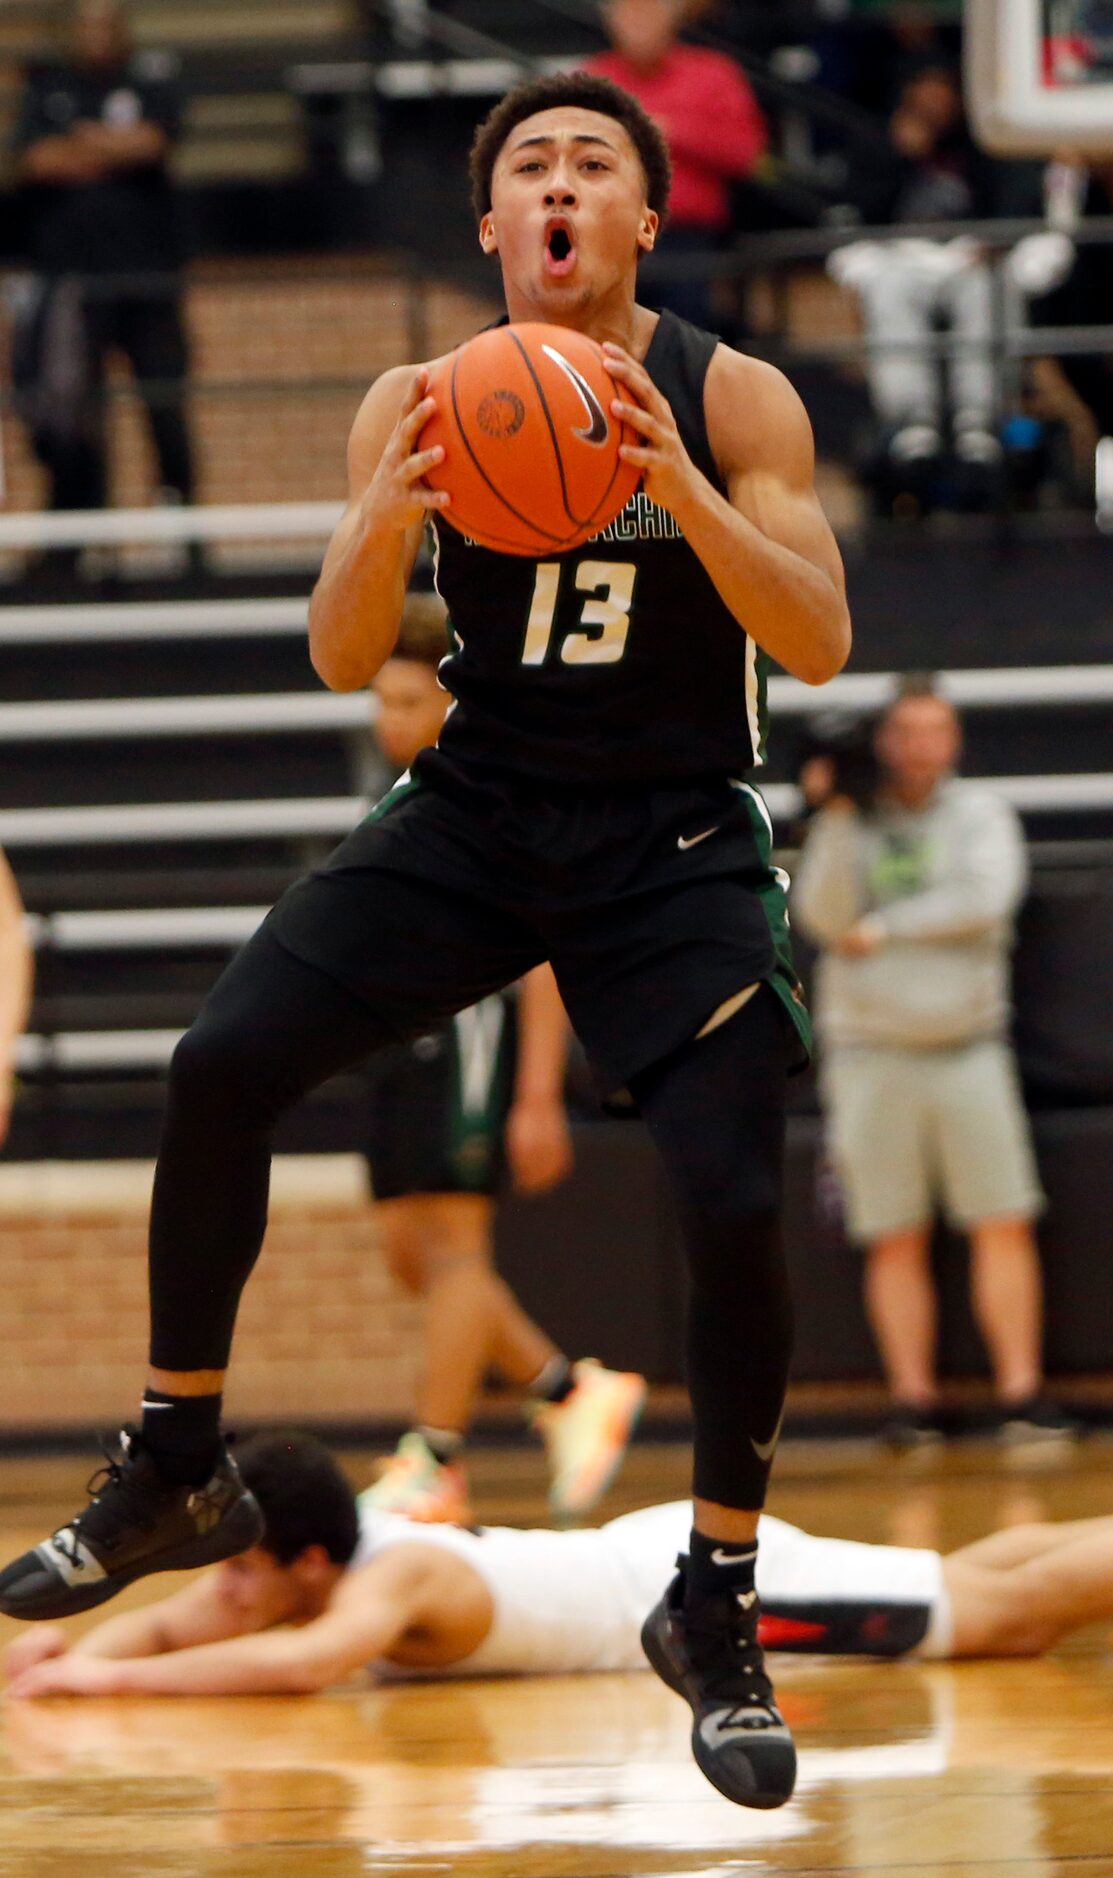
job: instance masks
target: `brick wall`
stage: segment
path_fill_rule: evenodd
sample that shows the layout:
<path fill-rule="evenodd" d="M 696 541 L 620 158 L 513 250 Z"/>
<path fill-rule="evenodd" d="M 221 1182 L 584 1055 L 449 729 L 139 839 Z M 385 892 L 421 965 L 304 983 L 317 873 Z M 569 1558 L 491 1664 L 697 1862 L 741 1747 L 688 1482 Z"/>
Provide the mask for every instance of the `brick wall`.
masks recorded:
<path fill-rule="evenodd" d="M 134 1414 L 146 1352 L 146 1215 L 152 1172 L 150 1164 L 46 1164 L 0 1166 L 0 1431 L 117 1425 Z M 402 1418 L 411 1410 L 418 1352 L 419 1308 L 396 1292 L 375 1243 L 362 1162 L 351 1156 L 281 1157 L 275 1163 L 270 1231 L 241 1313 L 228 1400 L 229 1417 L 252 1421 L 370 1421 Z"/>
<path fill-rule="evenodd" d="M 328 260 L 296 264 L 205 266 L 189 274 L 184 303 L 191 358 L 190 422 L 196 458 L 197 500 L 207 503 L 334 499 L 343 493 L 344 444 L 363 389 L 383 370 L 415 356 L 414 299 L 405 276 L 385 263 Z M 111 380 L 127 394 L 111 408 L 111 487 L 116 506 L 142 505 L 149 501 L 158 480 L 143 409 L 132 393 L 126 364 L 114 365 Z M 424 346 L 432 357 L 460 342 L 492 316 L 490 306 L 445 283 L 430 282 L 423 295 Z M 17 423 L 2 426 L 7 506 L 29 510 L 42 506 L 46 482 Z M 8 356 L 9 316 L 0 306 L 0 360 Z"/>

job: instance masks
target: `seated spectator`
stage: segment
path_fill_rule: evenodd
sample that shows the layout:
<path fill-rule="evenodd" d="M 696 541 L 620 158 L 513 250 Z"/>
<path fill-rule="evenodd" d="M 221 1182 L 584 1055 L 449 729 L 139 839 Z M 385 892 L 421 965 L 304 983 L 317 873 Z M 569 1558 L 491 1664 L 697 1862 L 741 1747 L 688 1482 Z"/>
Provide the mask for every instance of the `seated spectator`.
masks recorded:
<path fill-rule="evenodd" d="M 892 486 L 922 495 L 939 466 L 946 440 L 941 373 L 931 345 L 935 322 L 944 315 L 961 344 L 948 366 L 951 442 L 967 497 L 975 502 L 989 494 L 1001 458 L 997 385 L 992 349 L 994 282 L 983 248 L 966 237 L 948 241 L 911 238 L 854 242 L 835 251 L 828 264 L 835 279 L 856 289 L 862 304 L 868 342 L 867 372 L 871 397 L 882 432 L 882 461 Z M 864 223 L 894 225 L 987 217 L 1002 210 L 1003 168 L 977 150 L 966 127 L 959 76 L 946 66 L 928 65 L 904 83 L 889 124 L 889 158 L 853 166 L 846 195 Z"/>
<path fill-rule="evenodd" d="M 1106 243 L 1077 243 L 1070 238 L 1085 217 L 1113 215 L 1113 165 L 1101 164 L 1088 169 L 1076 161 L 1050 163 L 1044 175 L 1044 192 L 1048 233 L 1031 236 L 1020 242 L 1010 259 L 1012 277 L 1028 297 L 1029 320 L 1036 326 L 1103 326 L 1113 323 L 1113 280 L 1110 273 L 1110 245 Z M 1065 379 L 1092 417 L 1099 438 L 1113 437 L 1113 349 L 1106 353 L 1062 354 L 1056 361 Z"/>
<path fill-rule="evenodd" d="M 763 117 L 741 69 L 725 54 L 678 42 L 683 13 L 676 0 L 609 0 L 601 11 L 615 50 L 591 58 L 587 67 L 629 90 L 664 129 L 668 142 L 673 174 L 668 225 L 656 249 L 667 257 L 702 254 L 719 245 L 730 228 L 730 183 L 749 175 L 765 152 L 767 139 Z M 707 274 L 695 272 L 689 277 L 656 284 L 648 300 L 706 328 L 714 324 Z"/>
<path fill-rule="evenodd" d="M 136 375 L 150 418 L 164 490 L 183 502 L 192 496 L 193 474 L 183 404 L 188 352 L 178 303 L 181 253 L 167 159 L 179 126 L 180 101 L 162 55 L 131 53 L 125 9 L 117 0 L 76 0 L 71 17 L 72 46 L 68 57 L 28 75 L 17 134 L 19 174 L 28 191 L 31 262 L 39 277 L 39 292 L 24 320 L 17 354 L 21 405 L 37 452 L 51 476 L 51 506 L 56 509 L 100 508 L 108 502 L 105 361 L 112 348 L 125 352 Z"/>

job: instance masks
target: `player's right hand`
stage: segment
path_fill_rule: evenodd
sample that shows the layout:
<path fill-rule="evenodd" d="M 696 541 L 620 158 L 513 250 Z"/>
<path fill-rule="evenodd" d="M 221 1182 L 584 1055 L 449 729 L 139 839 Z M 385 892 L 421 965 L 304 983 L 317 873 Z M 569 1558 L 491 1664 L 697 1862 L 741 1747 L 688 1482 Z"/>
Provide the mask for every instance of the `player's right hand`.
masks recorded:
<path fill-rule="evenodd" d="M 403 401 L 399 416 L 361 503 L 363 523 L 373 531 L 405 532 L 429 513 L 447 508 L 450 499 L 447 492 L 431 490 L 422 480 L 426 473 L 441 461 L 445 453 L 440 445 L 424 450 L 416 449 L 421 432 L 435 410 L 435 400 L 427 395 L 429 376 L 427 369 L 420 366 Z"/>
<path fill-rule="evenodd" d="M 36 1625 L 21 1633 L 5 1650 L 3 1660 L 5 1676 L 9 1684 L 37 1664 L 65 1653 L 69 1646 L 69 1640 L 64 1630 L 58 1625 Z"/>

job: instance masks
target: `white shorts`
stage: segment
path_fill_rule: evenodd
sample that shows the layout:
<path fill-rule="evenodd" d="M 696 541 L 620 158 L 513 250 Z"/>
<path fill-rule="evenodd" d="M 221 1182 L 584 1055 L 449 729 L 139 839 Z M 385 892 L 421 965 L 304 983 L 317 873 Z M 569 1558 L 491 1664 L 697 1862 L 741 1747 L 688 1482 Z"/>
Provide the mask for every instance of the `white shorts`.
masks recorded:
<path fill-rule="evenodd" d="M 890 1047 L 843 1047 L 830 1050 L 823 1067 L 824 1098 L 832 1156 L 844 1195 L 851 1237 L 867 1241 L 929 1223 L 940 1205 L 953 1225 L 964 1230 L 990 1219 L 1035 1217 L 1043 1202 L 1012 1053 L 999 1041 L 983 1040 L 952 1049 L 918 1050 Z"/>
<path fill-rule="evenodd" d="M 765 1513 L 759 1523 L 757 1586 L 763 1609 L 761 1639 L 766 1648 L 813 1654 L 842 1654 L 947 1656 L 952 1642 L 952 1628 L 941 1555 L 935 1551 L 873 1544 L 813 1535 Z M 610 1548 L 619 1551 L 633 1585 L 632 1603 L 647 1611 L 658 1598 L 675 1553 L 686 1548 L 690 1518 L 688 1502 L 648 1508 L 612 1521 L 602 1529 Z"/>

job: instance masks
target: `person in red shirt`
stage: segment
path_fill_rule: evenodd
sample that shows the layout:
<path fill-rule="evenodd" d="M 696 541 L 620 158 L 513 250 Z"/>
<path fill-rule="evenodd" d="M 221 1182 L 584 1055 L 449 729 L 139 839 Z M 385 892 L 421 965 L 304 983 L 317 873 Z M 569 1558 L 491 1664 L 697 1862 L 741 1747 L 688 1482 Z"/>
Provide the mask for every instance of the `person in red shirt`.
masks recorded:
<path fill-rule="evenodd" d="M 764 118 L 743 73 L 728 55 L 678 41 L 683 9 L 675 0 L 609 0 L 601 12 L 614 49 L 587 60 L 587 68 L 612 80 L 634 95 L 665 132 L 672 166 L 672 184 L 667 232 L 657 248 L 667 256 L 702 253 L 719 245 L 731 222 L 730 183 L 750 174 L 765 152 L 768 143 Z M 654 300 L 703 328 L 713 319 L 706 274 L 656 285 Z"/>

